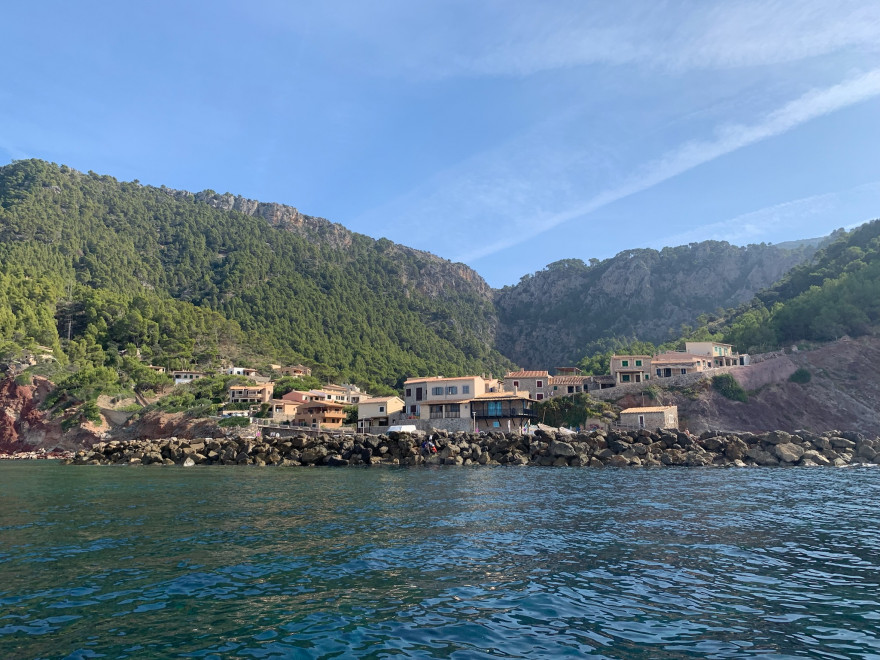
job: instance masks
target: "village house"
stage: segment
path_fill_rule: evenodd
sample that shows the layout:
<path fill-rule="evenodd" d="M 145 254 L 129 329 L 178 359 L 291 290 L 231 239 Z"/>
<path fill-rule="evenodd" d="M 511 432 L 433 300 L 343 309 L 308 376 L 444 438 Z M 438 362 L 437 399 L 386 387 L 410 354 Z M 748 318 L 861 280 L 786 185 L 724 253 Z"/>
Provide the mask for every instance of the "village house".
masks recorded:
<path fill-rule="evenodd" d="M 536 400 L 530 397 L 527 391 L 514 393 L 510 392 L 488 392 L 474 397 L 470 402 L 475 431 L 488 431 L 517 432 L 521 433 L 526 430 L 528 426 L 535 423 L 537 419 L 533 406 Z"/>
<path fill-rule="evenodd" d="M 148 368 L 156 373 L 161 374 L 165 374 L 166 372 L 166 368 L 162 366 L 152 365 L 147 365 L 147 369 Z"/>
<path fill-rule="evenodd" d="M 712 367 L 721 367 L 747 365 L 750 363 L 750 356 L 746 354 L 741 355 L 734 352 L 732 345 L 718 342 L 685 342 L 685 351 L 691 354 L 712 357 Z"/>
<path fill-rule="evenodd" d="M 344 384 L 340 386 L 346 390 L 346 401 L 351 404 L 357 404 L 364 398 L 370 398 L 370 395 L 366 392 L 360 389 L 357 385 L 351 384 Z"/>
<path fill-rule="evenodd" d="M 254 378 L 260 375 L 256 369 L 241 367 L 231 366 L 224 369 L 223 373 L 227 375 L 238 375 L 250 378 Z"/>
<path fill-rule="evenodd" d="M 457 419 L 470 417 L 469 402 L 475 396 L 500 389 L 498 381 L 494 379 L 486 379 L 480 376 L 468 376 L 449 378 L 440 377 L 426 378 L 411 378 L 404 382 L 404 394 L 405 410 L 402 416 L 409 419 Z"/>
<path fill-rule="evenodd" d="M 281 400 L 293 402 L 298 403 L 306 403 L 314 400 L 314 398 L 309 394 L 305 392 L 293 390 L 281 396 Z"/>
<path fill-rule="evenodd" d="M 550 376 L 548 371 L 519 371 L 507 373 L 503 379 L 504 391 L 517 393 L 522 390 L 535 400 L 540 401 L 550 396 Z"/>
<path fill-rule="evenodd" d="M 639 429 L 677 429 L 679 424 L 677 406 L 659 406 L 655 407 L 641 407 L 624 409 L 620 414 L 619 425 L 624 428 Z"/>
<path fill-rule="evenodd" d="M 327 401 L 309 401 L 299 406 L 294 416 L 294 425 L 316 429 L 325 428 L 329 429 L 341 427 L 345 418 L 344 404 Z"/>
<path fill-rule="evenodd" d="M 273 399 L 270 401 L 273 420 L 280 421 L 290 421 L 294 420 L 298 409 L 302 404 L 299 402 L 281 399 Z"/>
<path fill-rule="evenodd" d="M 577 375 L 566 375 L 560 376 L 550 376 L 550 396 L 569 396 L 586 391 L 585 384 L 585 377 Z"/>
<path fill-rule="evenodd" d="M 359 433 L 369 433 L 371 428 L 389 426 L 394 415 L 401 412 L 404 408 L 404 400 L 396 396 L 383 397 L 362 398 L 358 403 L 358 420 L 357 429 Z"/>
<path fill-rule="evenodd" d="M 292 365 L 294 366 L 281 367 L 279 370 L 282 376 L 296 377 L 311 376 L 312 371 L 311 368 L 301 365 Z"/>
<path fill-rule="evenodd" d="M 228 394 L 228 399 L 229 403 L 261 404 L 268 403 L 272 400 L 273 396 L 274 384 L 268 383 L 263 385 L 245 386 L 238 385 L 230 387 Z"/>
<path fill-rule="evenodd" d="M 636 383 L 640 383 L 650 379 L 651 372 L 652 356 L 648 355 L 613 355 L 610 359 L 610 373 L 614 378 L 615 384 Z"/>
<path fill-rule="evenodd" d="M 187 384 L 207 376 L 205 373 L 196 371 L 181 370 L 179 371 L 174 371 L 171 373 L 175 385 Z"/>
<path fill-rule="evenodd" d="M 666 378 L 679 375 L 701 372 L 711 367 L 712 363 L 708 356 L 695 355 L 683 352 L 666 352 L 658 355 L 651 359 L 651 367 L 654 371 L 657 378 Z"/>

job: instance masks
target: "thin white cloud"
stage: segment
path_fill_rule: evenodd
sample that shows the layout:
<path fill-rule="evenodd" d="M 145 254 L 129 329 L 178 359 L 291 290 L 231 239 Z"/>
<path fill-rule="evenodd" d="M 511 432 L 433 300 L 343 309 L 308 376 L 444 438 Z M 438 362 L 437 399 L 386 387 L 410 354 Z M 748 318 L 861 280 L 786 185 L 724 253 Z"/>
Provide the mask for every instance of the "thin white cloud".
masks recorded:
<path fill-rule="evenodd" d="M 320 50 L 330 42 L 334 49 L 327 55 L 365 73 L 428 79 L 489 76 L 526 76 L 550 70 L 599 64 L 630 64 L 679 71 L 774 65 L 802 60 L 845 50 L 880 51 L 880 4 L 872 0 L 731 0 L 720 3 L 686 1 L 595 3 L 573 0 L 540 3 L 511 0 L 450 0 L 403 3 L 397 1 L 302 3 L 294 5 L 276 0 L 262 0 L 249 4 L 245 15 L 270 30 L 285 29 L 299 42 L 312 40 L 315 26 L 320 26 L 319 33 L 336 37 L 312 44 L 312 50 Z"/>
<path fill-rule="evenodd" d="M 850 229 L 869 219 L 865 217 L 851 223 L 852 216 L 861 212 L 864 207 L 873 205 L 877 209 L 876 214 L 880 216 L 880 181 L 875 181 L 844 190 L 806 197 L 768 206 L 721 221 L 701 226 L 688 231 L 659 238 L 652 243 L 658 247 L 684 244 L 706 240 L 723 240 L 739 245 L 771 240 L 774 235 L 813 237 L 811 228 L 821 226 L 817 230 L 823 232 L 830 226 L 836 227 L 843 225 Z"/>
<path fill-rule="evenodd" d="M 713 140 L 688 142 L 641 169 L 634 177 L 618 186 L 607 189 L 591 198 L 564 211 L 532 217 L 528 225 L 508 237 L 455 257 L 460 261 L 471 262 L 522 243 L 561 224 L 586 215 L 604 206 L 648 189 L 687 171 L 742 148 L 784 133 L 811 120 L 880 95 L 880 67 L 831 87 L 811 91 L 768 114 L 760 121 L 751 125 L 735 124 L 722 126 Z"/>

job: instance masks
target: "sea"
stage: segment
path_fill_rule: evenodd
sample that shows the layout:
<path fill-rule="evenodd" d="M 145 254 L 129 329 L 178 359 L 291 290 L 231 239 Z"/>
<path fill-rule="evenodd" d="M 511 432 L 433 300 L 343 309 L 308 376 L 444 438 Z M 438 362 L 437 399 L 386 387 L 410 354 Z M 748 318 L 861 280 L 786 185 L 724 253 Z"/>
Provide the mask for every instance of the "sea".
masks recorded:
<path fill-rule="evenodd" d="M 0 463 L 0 658 L 880 658 L 880 470 L 868 468 L 630 469 L 474 467 L 255 468 L 251 467 L 66 466 L 50 461 Z"/>

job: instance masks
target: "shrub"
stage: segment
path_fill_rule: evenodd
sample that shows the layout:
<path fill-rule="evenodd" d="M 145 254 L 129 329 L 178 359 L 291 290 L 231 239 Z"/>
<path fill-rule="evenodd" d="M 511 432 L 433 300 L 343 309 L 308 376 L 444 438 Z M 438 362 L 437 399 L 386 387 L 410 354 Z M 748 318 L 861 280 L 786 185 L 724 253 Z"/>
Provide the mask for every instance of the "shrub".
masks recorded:
<path fill-rule="evenodd" d="M 799 367 L 788 379 L 792 382 L 803 384 L 810 382 L 811 378 L 811 374 L 810 371 L 803 367 Z"/>
<path fill-rule="evenodd" d="M 748 402 L 748 395 L 731 374 L 722 374 L 712 377 L 712 387 L 723 396 L 734 401 Z"/>
<path fill-rule="evenodd" d="M 223 427 L 244 427 L 250 425 L 250 419 L 247 417 L 226 417 L 218 421 L 218 426 Z"/>

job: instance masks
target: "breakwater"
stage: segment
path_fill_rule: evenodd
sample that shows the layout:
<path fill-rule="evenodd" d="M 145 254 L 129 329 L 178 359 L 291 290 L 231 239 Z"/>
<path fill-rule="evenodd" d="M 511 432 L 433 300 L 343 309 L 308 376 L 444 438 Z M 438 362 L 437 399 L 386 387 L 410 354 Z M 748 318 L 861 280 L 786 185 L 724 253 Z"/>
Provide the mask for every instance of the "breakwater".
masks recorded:
<path fill-rule="evenodd" d="M 110 441 L 78 452 L 65 463 L 98 465 L 115 464 L 174 465 L 337 466 L 360 465 L 481 465 L 598 467 L 675 466 L 843 466 L 861 463 L 880 464 L 880 439 L 870 439 L 859 433 L 847 431 L 831 431 L 818 434 L 804 431 L 793 434 L 777 431 L 762 434 L 706 432 L 698 436 L 674 430 L 643 431 L 598 431 L 574 434 L 536 432 L 534 436 L 497 433 L 453 433 L 439 432 L 426 436 L 392 432 L 387 435 L 329 435 L 255 438 L 233 437 L 192 440 L 173 438 L 150 440 Z"/>

